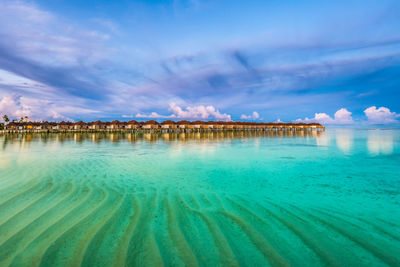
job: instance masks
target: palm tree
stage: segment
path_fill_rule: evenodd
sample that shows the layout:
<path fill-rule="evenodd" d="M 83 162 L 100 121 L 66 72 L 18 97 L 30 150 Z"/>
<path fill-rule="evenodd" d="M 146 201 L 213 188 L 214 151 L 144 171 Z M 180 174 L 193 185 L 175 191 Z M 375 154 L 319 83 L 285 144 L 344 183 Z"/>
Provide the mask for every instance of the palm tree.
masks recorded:
<path fill-rule="evenodd" d="M 8 116 L 7 115 L 3 115 L 3 119 L 5 123 L 8 123 L 10 121 Z"/>

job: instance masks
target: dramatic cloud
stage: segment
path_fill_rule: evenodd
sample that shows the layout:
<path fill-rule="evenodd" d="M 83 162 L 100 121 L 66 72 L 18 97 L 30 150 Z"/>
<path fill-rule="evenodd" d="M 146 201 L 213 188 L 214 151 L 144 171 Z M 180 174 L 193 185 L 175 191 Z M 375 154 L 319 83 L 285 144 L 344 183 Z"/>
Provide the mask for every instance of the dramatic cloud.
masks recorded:
<path fill-rule="evenodd" d="M 386 103 L 397 111 L 400 107 L 394 100 L 400 98 L 399 84 L 400 68 L 400 40 L 398 15 L 400 4 L 376 1 L 343 3 L 339 1 L 324 2 L 306 1 L 300 6 L 282 5 L 265 1 L 256 5 L 233 4 L 223 1 L 197 9 L 179 9 L 179 15 L 175 14 L 174 1 L 159 5 L 150 1 L 137 5 L 97 3 L 95 9 L 90 5 L 82 5 L 75 1 L 67 1 L 54 5 L 48 1 L 0 0 L 0 98 L 17 93 L 24 107 L 19 107 L 13 114 L 27 113 L 36 118 L 52 118 L 60 114 L 79 120 L 133 118 L 173 118 L 231 120 L 262 120 L 258 115 L 245 113 L 256 109 L 268 122 L 279 118 L 288 121 L 311 114 L 316 110 L 331 110 L 339 103 L 356 107 L 368 107 L 377 102 Z M 352 124 L 352 116 L 362 115 L 362 110 L 354 110 L 354 115 L 344 109 L 331 117 L 325 113 L 317 113 L 313 118 L 300 121 L 318 121 L 328 124 Z M 269 10 L 275 16 L 265 16 L 265 10 Z M 220 21 L 221 15 L 227 15 L 227 20 Z M 291 18 L 301 18 L 293 24 Z M 161 112 L 169 108 L 172 114 Z M 156 25 L 163 25 L 162 33 Z M 172 107 L 167 103 L 180 103 Z M 3 104 L 10 111 L 9 103 Z M 215 107 L 226 112 L 221 114 Z M 139 16 L 132 20 L 132 14 Z"/>
<path fill-rule="evenodd" d="M 40 101 L 33 99 L 28 99 L 16 94 L 12 94 L 0 98 L 0 113 L 1 117 L 4 115 L 8 115 L 10 119 L 18 119 L 22 117 L 28 116 L 32 120 L 72 120 L 60 114 L 54 106 L 50 102 L 46 101 Z"/>
<path fill-rule="evenodd" d="M 32 81 L 56 88 L 57 92 L 66 96 L 76 96 L 89 99 L 105 99 L 108 90 L 103 72 L 99 72 L 98 64 L 105 63 L 110 50 L 103 45 L 108 39 L 107 35 L 94 30 L 86 30 L 82 27 L 76 27 L 51 12 L 44 11 L 34 4 L 20 1 L 0 1 L 0 69 L 4 70 Z"/>
<path fill-rule="evenodd" d="M 256 120 L 260 118 L 260 116 L 258 112 L 254 111 L 251 115 L 248 115 L 242 114 L 240 118 L 246 120 Z"/>
<path fill-rule="evenodd" d="M 384 107 L 376 108 L 376 106 L 372 106 L 364 110 L 364 112 L 368 119 L 368 122 L 372 124 L 392 124 L 399 123 L 398 118 L 400 118 L 400 114 L 394 113 L 396 112 L 391 112 L 389 108 Z"/>
<path fill-rule="evenodd" d="M 7 115 L 10 117 L 18 118 L 26 116 L 31 116 L 32 112 L 30 107 L 25 105 L 21 103 L 21 96 L 15 95 L 8 95 L 0 99 L 0 114 L 3 115 Z"/>
<path fill-rule="evenodd" d="M 213 106 L 203 106 L 205 105 L 189 106 L 185 108 L 187 109 L 183 109 L 175 103 L 170 103 L 169 110 L 174 113 L 170 115 L 161 115 L 156 112 L 152 112 L 149 114 L 144 114 L 140 113 L 136 114 L 136 118 L 165 118 L 188 119 L 200 119 L 204 120 L 207 119 L 212 118 L 216 120 L 230 121 L 232 120 L 230 114 L 222 113 Z"/>
<path fill-rule="evenodd" d="M 350 124 L 354 123 L 353 119 L 352 118 L 352 113 L 350 112 L 346 109 L 345 108 L 341 108 L 334 114 L 334 118 L 330 117 L 328 114 L 324 113 L 315 113 L 315 114 L 314 118 L 297 119 L 295 122 L 304 122 L 308 123 L 313 122 L 317 122 L 323 124 L 339 124 L 341 125 L 346 124 Z"/>

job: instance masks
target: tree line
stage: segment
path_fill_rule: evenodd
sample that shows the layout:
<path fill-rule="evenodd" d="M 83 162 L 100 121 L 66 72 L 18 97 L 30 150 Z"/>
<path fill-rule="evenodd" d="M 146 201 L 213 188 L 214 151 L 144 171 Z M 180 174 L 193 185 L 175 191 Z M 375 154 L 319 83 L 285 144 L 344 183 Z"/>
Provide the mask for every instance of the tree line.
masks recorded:
<path fill-rule="evenodd" d="M 4 122 L 0 123 L 0 130 L 4 129 L 4 126 L 10 122 L 10 118 L 9 119 L 8 115 L 4 114 L 2 117 Z M 22 123 L 23 122 L 27 122 L 28 120 L 28 116 L 22 116 L 24 117 L 20 117 L 19 121 L 18 121 L 15 119 L 14 118 L 11 122 L 18 122 Z"/>

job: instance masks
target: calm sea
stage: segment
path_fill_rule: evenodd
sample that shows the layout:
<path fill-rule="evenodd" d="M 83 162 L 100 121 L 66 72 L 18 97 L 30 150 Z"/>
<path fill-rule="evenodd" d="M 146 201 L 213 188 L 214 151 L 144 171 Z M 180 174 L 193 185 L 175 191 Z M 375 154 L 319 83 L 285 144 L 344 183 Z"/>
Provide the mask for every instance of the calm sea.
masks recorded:
<path fill-rule="evenodd" d="M 328 130 L 321 133 L 281 133 L 145 134 L 64 134 L 0 135 L 0 266 L 162 266 L 310 266 L 400 266 L 400 131 L 384 130 L 357 131 L 349 130 Z"/>

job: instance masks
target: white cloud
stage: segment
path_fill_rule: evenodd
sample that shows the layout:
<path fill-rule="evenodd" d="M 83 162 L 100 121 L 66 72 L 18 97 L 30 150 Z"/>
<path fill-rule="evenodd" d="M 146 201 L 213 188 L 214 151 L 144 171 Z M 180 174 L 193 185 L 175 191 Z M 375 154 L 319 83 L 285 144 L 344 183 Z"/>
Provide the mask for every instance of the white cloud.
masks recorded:
<path fill-rule="evenodd" d="M 340 124 L 350 124 L 354 123 L 354 122 L 352 118 L 352 113 L 350 112 L 345 108 L 341 108 L 334 114 L 335 120 L 334 118 L 335 123 Z"/>
<path fill-rule="evenodd" d="M 21 100 L 21 96 L 15 95 L 9 95 L 2 97 L 0 100 L 0 114 L 3 115 L 7 115 L 10 117 L 18 118 L 26 116 L 31 116 L 32 112 L 29 106 L 22 104 Z"/>
<path fill-rule="evenodd" d="M 315 113 L 315 117 L 310 121 L 314 121 L 326 124 L 332 124 L 334 123 L 334 119 L 329 116 L 328 114 L 324 113 Z"/>
<path fill-rule="evenodd" d="M 242 114 L 240 118 L 246 120 L 256 120 L 260 118 L 260 116 L 258 112 L 254 111 L 251 115 L 248 115 Z"/>
<path fill-rule="evenodd" d="M 132 115 L 128 115 L 124 114 L 123 116 L 122 114 L 122 118 L 133 118 L 136 116 Z"/>
<path fill-rule="evenodd" d="M 148 114 L 137 113 L 135 117 L 140 118 L 175 118 L 176 116 L 174 114 L 170 115 L 163 115 L 159 114 L 156 112 L 150 112 L 152 113 Z M 122 117 L 126 118 L 130 117 L 134 117 L 132 116 L 123 115 Z"/>
<path fill-rule="evenodd" d="M 72 120 L 60 114 L 56 108 L 48 101 L 25 98 L 20 95 L 15 94 L 11 94 L 0 98 L 0 113 L 1 117 L 4 115 L 8 115 L 10 119 L 18 119 L 22 117 L 28 116 L 32 120 Z"/>
<path fill-rule="evenodd" d="M 368 119 L 368 122 L 374 124 L 386 124 L 399 123 L 399 121 L 397 120 L 400 116 L 400 114 L 394 113 L 396 112 L 391 112 L 389 108 L 384 107 L 376 108 L 376 106 L 372 106 L 364 110 L 364 112 Z"/>
<path fill-rule="evenodd" d="M 317 122 L 323 124 L 351 124 L 355 122 L 353 120 L 351 114 L 353 113 L 349 112 L 346 108 L 341 108 L 334 114 L 334 118 L 330 117 L 328 114 L 324 113 L 315 113 L 315 114 L 314 118 L 310 118 L 300 119 L 300 118 L 294 121 L 296 122 L 307 122 L 305 123 Z"/>
<path fill-rule="evenodd" d="M 213 106 L 203 106 L 205 105 L 189 106 L 185 108 L 187 109 L 183 109 L 175 103 L 170 103 L 169 108 L 173 113 L 169 115 L 161 115 L 156 112 L 152 112 L 149 114 L 144 114 L 140 113 L 136 114 L 136 117 L 141 118 L 166 118 L 189 119 L 203 119 L 213 118 L 217 120 L 231 121 L 231 115 L 224 113 L 222 113 Z M 128 115 L 123 115 L 126 116 Z"/>
<path fill-rule="evenodd" d="M 231 117 L 230 115 L 225 113 L 221 113 L 213 106 L 206 106 L 202 105 L 194 106 L 190 106 L 186 107 L 186 110 L 184 110 L 180 107 L 174 103 L 171 103 L 170 106 L 169 110 L 171 110 L 177 118 L 196 119 L 208 119 L 209 117 L 213 117 L 218 120 L 220 120 L 231 121 Z"/>

